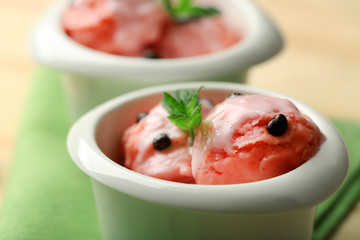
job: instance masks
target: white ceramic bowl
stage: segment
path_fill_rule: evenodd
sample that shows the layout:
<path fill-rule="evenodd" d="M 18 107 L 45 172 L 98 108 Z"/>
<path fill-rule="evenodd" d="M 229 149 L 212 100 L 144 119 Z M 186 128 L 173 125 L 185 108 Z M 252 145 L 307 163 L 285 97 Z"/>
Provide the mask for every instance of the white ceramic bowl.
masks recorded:
<path fill-rule="evenodd" d="M 274 24 L 264 12 L 250 0 L 208 0 L 202 2 L 209 2 L 218 6 L 221 10 L 226 21 L 237 31 L 244 35 L 243 39 L 237 44 L 225 50 L 212 54 L 188 58 L 176 59 L 150 59 L 123 57 L 105 53 L 90 49 L 79 44 L 68 37 L 61 27 L 61 15 L 69 2 L 63 0 L 47 11 L 35 27 L 31 40 L 31 56 L 42 65 L 61 71 L 68 90 L 69 99 L 74 118 L 76 118 L 99 103 L 129 91 L 140 88 L 160 84 L 193 81 L 210 81 L 219 80 L 223 81 L 244 82 L 247 72 L 250 67 L 267 59 L 279 52 L 283 45 L 281 36 Z"/>
<path fill-rule="evenodd" d="M 91 177 L 96 199 L 103 239 L 270 239 L 299 239 L 303 240 L 311 238 L 315 210 L 316 206 L 336 192 L 346 178 L 349 162 L 347 150 L 341 137 L 330 121 L 311 108 L 298 101 L 276 93 L 235 83 L 213 82 L 201 82 L 158 86 L 129 93 L 108 101 L 86 114 L 75 123 L 68 136 L 68 148 L 72 158 L 79 168 Z M 120 159 L 120 141 L 123 131 L 134 122 L 139 112 L 148 110 L 162 99 L 162 91 L 168 91 L 184 88 L 196 88 L 206 86 L 201 92 L 201 96 L 210 98 L 215 102 L 221 101 L 232 92 L 253 93 L 287 98 L 294 102 L 301 112 L 309 116 L 319 127 L 326 139 L 318 153 L 310 160 L 296 169 L 281 176 L 258 182 L 229 185 L 198 185 L 178 183 L 153 178 L 132 171 L 116 163 L 112 159 Z"/>

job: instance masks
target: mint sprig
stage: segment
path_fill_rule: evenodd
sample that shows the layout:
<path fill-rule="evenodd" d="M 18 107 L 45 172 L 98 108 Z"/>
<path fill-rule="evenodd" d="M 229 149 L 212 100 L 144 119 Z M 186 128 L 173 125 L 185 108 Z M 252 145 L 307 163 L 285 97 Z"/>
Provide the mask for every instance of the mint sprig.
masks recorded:
<path fill-rule="evenodd" d="M 171 93 L 164 92 L 164 99 L 162 100 L 162 104 L 169 113 L 168 119 L 176 125 L 181 129 L 189 132 L 192 142 L 194 139 L 194 133 L 195 129 L 201 122 L 201 105 L 199 102 L 199 93 L 202 87 L 197 90 L 191 89 L 185 89 L 177 90 Z"/>
<path fill-rule="evenodd" d="M 176 21 L 181 23 L 190 21 L 196 19 L 215 16 L 220 14 L 220 11 L 215 8 L 211 7 L 208 7 L 194 6 L 192 0 L 178 0 L 176 4 L 174 4 L 169 0 L 163 0 L 163 4 L 168 13 L 172 19 Z"/>

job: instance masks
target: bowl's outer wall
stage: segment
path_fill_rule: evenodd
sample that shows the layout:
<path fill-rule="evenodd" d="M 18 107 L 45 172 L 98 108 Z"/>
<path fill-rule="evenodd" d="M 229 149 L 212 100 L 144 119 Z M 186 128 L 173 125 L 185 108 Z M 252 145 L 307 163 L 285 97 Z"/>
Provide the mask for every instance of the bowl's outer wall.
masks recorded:
<path fill-rule="evenodd" d="M 92 77 L 70 73 L 64 73 L 62 76 L 64 81 L 64 85 L 67 96 L 67 102 L 71 117 L 70 121 L 74 121 L 76 120 L 85 113 L 96 106 L 108 100 L 128 92 L 139 89 L 157 85 L 164 84 L 163 81 L 139 81 L 135 79 L 128 79 Z M 165 83 L 194 82 L 192 81 L 217 81 L 232 82 L 245 83 L 247 74 L 247 70 L 242 70 L 237 72 L 229 73 L 225 75 L 214 75 L 207 78 L 199 78 L 185 79 L 173 81 L 171 77 L 169 77 L 169 81 Z"/>
<path fill-rule="evenodd" d="M 239 43 L 216 53 L 188 58 L 167 60 L 168 59 L 154 60 L 117 56 L 90 49 L 79 44 L 66 35 L 61 26 L 61 19 L 62 13 L 70 1 L 62 0 L 57 3 L 41 17 L 32 34 L 30 44 L 30 51 L 33 58 L 40 64 L 57 70 L 63 74 L 72 118 L 74 120 L 93 107 L 115 96 L 140 88 L 162 84 L 195 81 L 213 81 L 236 82 L 244 83 L 248 69 L 257 64 L 270 58 L 279 52 L 283 46 L 283 39 L 275 24 L 263 10 L 250 0 L 239 1 L 235 0 L 220 1 L 214 0 L 204 0 L 204 2 L 214 2 L 222 10 L 225 21 L 235 30 L 244 36 Z"/>
<path fill-rule="evenodd" d="M 202 85 L 206 87 L 200 94 L 205 97 L 211 97 L 215 92 L 215 103 L 233 91 L 268 95 L 281 97 L 281 95 L 265 90 L 257 89 L 241 84 L 218 82 L 202 82 L 171 85 L 154 87 L 130 93 L 114 99 L 94 109 L 79 120 L 70 131 L 68 142 L 70 154 L 76 164 L 92 178 L 95 195 L 103 233 L 105 239 L 141 239 L 141 231 L 150 237 L 144 239 L 176 239 L 177 234 L 190 234 L 183 237 L 206 239 L 235 239 L 246 236 L 246 239 L 266 239 L 266 236 L 275 236 L 275 239 L 310 239 L 315 208 L 317 204 L 330 196 L 340 187 L 346 176 L 348 165 L 348 157 L 345 146 L 334 126 L 329 121 L 309 107 L 294 100 L 299 109 L 313 119 L 328 138 L 317 156 L 293 171 L 278 177 L 254 183 L 217 186 L 206 186 L 175 183 L 152 178 L 136 173 L 114 163 L 111 144 L 118 145 L 121 132 L 135 118 L 137 109 L 142 104 L 144 108 L 149 108 L 160 98 L 162 91 L 169 91 L 181 88 L 197 88 Z M 117 136 L 118 140 L 114 141 L 110 134 Z M 224 234 L 229 234 L 224 238 L 218 238 Z"/>
<path fill-rule="evenodd" d="M 241 239 L 262 240 L 266 239 L 287 240 L 310 240 L 312 232 L 315 211 L 315 207 L 309 208 L 278 214 L 253 215 L 233 214 L 225 214 L 197 211 L 178 208 L 155 203 L 136 198 L 110 188 L 92 179 L 92 185 L 94 190 L 98 211 L 102 236 L 103 240 L 136 239 L 155 239 L 160 240 L 183 239 L 192 239 L 215 240 L 224 239 L 229 240 L 234 239 Z"/>

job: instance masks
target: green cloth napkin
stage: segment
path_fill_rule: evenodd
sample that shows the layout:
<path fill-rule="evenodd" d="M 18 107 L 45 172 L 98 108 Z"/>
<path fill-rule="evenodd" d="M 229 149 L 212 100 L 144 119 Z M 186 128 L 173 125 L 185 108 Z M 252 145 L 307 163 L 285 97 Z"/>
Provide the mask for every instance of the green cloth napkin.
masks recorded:
<path fill-rule="evenodd" d="M 58 240 L 62 239 L 71 240 L 100 240 L 100 231 L 98 225 L 95 203 L 89 179 L 86 175 L 77 168 L 68 155 L 66 145 L 66 139 L 70 126 L 68 119 L 67 110 L 64 103 L 65 99 L 62 83 L 55 72 L 41 68 L 36 74 L 34 84 L 25 110 L 24 117 L 17 143 L 10 178 L 6 190 L 0 215 L 0 240 Z"/>
<path fill-rule="evenodd" d="M 76 240 L 100 240 L 100 235 L 95 204 L 89 178 L 77 168 L 68 155 L 66 145 L 66 137 L 70 126 L 68 119 L 63 86 L 58 74 L 52 70 L 42 68 L 37 71 L 35 80 L 26 109 L 22 125 L 18 139 L 11 173 L 0 214 L 0 240 L 55 240 L 59 239 Z M 352 161 L 349 177 L 341 190 L 319 206 L 315 221 L 314 240 L 324 239 L 339 223 L 358 199 L 360 191 L 360 124 L 338 120 L 334 122 L 342 133 L 350 150 Z"/>
<path fill-rule="evenodd" d="M 343 136 L 349 151 L 350 157 L 350 167 L 348 176 L 344 184 L 334 195 L 318 206 L 316 214 L 314 227 L 313 240 L 320 240 L 324 239 L 335 230 L 339 223 L 346 215 L 349 212 L 360 196 L 360 124 L 355 122 L 338 120 L 334 122 Z"/>

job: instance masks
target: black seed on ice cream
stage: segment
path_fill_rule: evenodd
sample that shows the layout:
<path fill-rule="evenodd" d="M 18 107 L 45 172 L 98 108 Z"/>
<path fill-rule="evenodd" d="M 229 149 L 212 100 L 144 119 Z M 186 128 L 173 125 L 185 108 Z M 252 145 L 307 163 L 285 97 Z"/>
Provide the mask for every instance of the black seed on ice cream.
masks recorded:
<path fill-rule="evenodd" d="M 144 58 L 154 59 L 158 59 L 160 58 L 159 55 L 155 54 L 157 53 L 151 50 L 145 50 L 143 54 Z"/>
<path fill-rule="evenodd" d="M 242 96 L 244 94 L 237 92 L 235 92 L 233 93 L 226 98 L 227 99 L 239 96 Z"/>
<path fill-rule="evenodd" d="M 155 149 L 160 151 L 165 149 L 169 147 L 171 144 L 171 140 L 168 135 L 164 133 L 159 133 L 161 134 L 156 135 L 153 140 L 153 145 Z"/>
<path fill-rule="evenodd" d="M 142 119 L 148 115 L 148 113 L 146 112 L 143 112 L 139 113 L 137 117 L 137 122 L 136 120 L 137 123 Z"/>
<path fill-rule="evenodd" d="M 286 132 L 287 128 L 287 121 L 286 117 L 282 114 L 278 114 L 275 118 L 270 121 L 267 126 L 267 130 L 269 133 L 270 134 L 274 136 L 280 136 L 284 134 Z"/>

